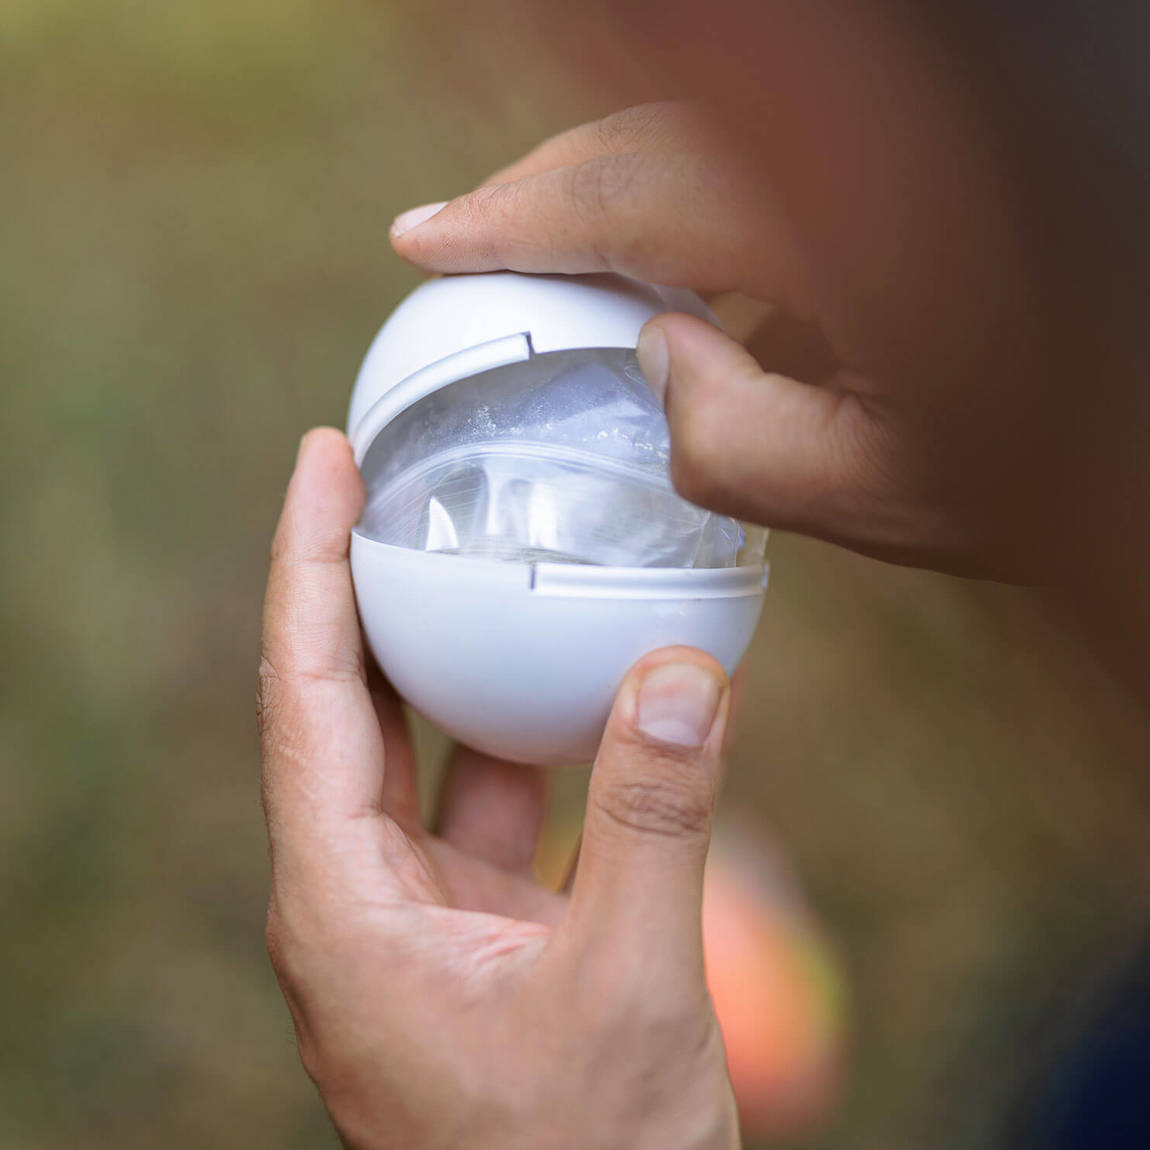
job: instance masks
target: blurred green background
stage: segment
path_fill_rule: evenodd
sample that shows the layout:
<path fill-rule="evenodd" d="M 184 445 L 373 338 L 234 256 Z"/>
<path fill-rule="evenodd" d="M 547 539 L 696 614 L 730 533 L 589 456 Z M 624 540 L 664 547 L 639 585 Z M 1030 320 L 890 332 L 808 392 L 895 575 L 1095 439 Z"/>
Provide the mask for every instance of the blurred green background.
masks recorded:
<path fill-rule="evenodd" d="M 493 22 L 486 36 L 455 34 L 449 6 L 309 0 L 0 0 L 0 1150 L 221 1146 L 316 1149 L 336 1144 L 298 1060 L 261 940 L 266 877 L 253 713 L 258 621 L 268 542 L 301 431 L 318 422 L 339 424 L 359 360 L 376 327 L 417 278 L 390 254 L 386 228 L 395 211 L 462 190 L 553 131 L 611 109 L 610 93 L 565 70 L 560 39 Z M 852 980 L 854 1069 L 841 1115 L 810 1147 L 993 1146 L 1012 1097 L 1150 922 L 1150 803 L 1145 734 L 1119 694 L 1053 624 L 1036 596 L 895 569 L 812 543 L 775 537 L 773 590 L 754 650 L 725 805 L 755 812 L 787 842 Z M 560 789 L 560 808 L 578 803 L 577 774 Z"/>

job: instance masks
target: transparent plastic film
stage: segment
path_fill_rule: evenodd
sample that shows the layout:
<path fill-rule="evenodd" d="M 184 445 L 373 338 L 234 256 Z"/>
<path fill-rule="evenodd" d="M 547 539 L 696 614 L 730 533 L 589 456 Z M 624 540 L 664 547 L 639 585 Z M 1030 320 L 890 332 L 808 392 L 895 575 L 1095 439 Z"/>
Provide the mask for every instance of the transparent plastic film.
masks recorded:
<path fill-rule="evenodd" d="M 670 438 L 663 412 L 642 379 L 633 353 L 622 350 L 581 350 L 542 355 L 450 384 L 414 404 L 384 427 L 361 464 L 369 499 L 359 530 L 381 543 L 420 550 L 525 562 L 540 561 L 630 567 L 723 568 L 761 556 L 763 534 L 691 504 L 674 491 L 669 476 Z"/>

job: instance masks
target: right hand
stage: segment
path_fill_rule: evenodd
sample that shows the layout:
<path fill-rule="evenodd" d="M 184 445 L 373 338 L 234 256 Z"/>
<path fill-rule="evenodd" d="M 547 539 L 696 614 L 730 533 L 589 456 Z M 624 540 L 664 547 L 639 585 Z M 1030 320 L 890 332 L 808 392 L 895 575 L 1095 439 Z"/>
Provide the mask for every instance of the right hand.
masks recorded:
<path fill-rule="evenodd" d="M 1034 372 L 1026 372 L 1028 319 L 1020 299 L 1015 253 L 990 179 L 978 166 L 977 148 L 946 117 L 905 112 L 922 136 L 935 127 L 955 185 L 935 170 L 915 211 L 907 211 L 906 194 L 858 196 L 849 219 L 828 219 L 852 197 L 837 193 L 816 230 L 781 209 L 765 155 L 755 155 L 753 138 L 738 144 L 691 104 L 667 103 L 636 108 L 560 134 L 467 195 L 400 215 L 391 232 L 398 254 L 429 272 L 521 271 L 571 273 L 609 271 L 710 292 L 737 291 L 816 319 L 834 354 L 824 375 L 801 380 L 779 372 L 778 345 L 762 344 L 761 364 L 749 351 L 700 319 L 669 313 L 650 322 L 642 333 L 638 354 L 649 383 L 664 400 L 671 427 L 673 480 L 685 497 L 721 512 L 831 540 L 882 558 L 958 572 L 1032 580 L 1045 573 L 1042 553 L 1058 535 L 1043 526 L 1060 471 L 1044 429 L 1049 396 L 1034 395 Z M 827 156 L 828 173 L 848 176 L 850 160 Z"/>

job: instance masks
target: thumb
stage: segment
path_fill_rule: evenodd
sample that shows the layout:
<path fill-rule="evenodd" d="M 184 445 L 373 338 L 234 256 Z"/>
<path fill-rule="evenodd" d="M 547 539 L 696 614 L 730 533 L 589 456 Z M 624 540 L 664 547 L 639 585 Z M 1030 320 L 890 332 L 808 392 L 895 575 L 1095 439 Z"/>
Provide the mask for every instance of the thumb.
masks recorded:
<path fill-rule="evenodd" d="M 592 773 L 583 838 L 568 921 L 585 942 L 596 938 L 608 943 L 614 955 L 631 955 L 641 965 L 684 960 L 691 976 L 701 974 L 701 907 L 703 875 L 720 772 L 720 760 L 731 692 L 724 671 L 710 656 L 688 648 L 670 648 L 645 657 L 630 671 L 616 699 Z"/>
<path fill-rule="evenodd" d="M 891 520 L 898 502 L 890 496 L 888 470 L 880 464 L 881 428 L 862 392 L 849 389 L 854 377 L 836 376 L 835 387 L 822 387 L 764 371 L 755 358 L 742 346 L 704 320 L 681 314 L 665 314 L 647 323 L 641 334 L 637 356 L 648 383 L 664 405 L 671 431 L 671 469 L 675 486 L 685 498 L 711 509 L 773 527 L 798 531 L 865 548 L 897 541 L 902 525 Z"/>

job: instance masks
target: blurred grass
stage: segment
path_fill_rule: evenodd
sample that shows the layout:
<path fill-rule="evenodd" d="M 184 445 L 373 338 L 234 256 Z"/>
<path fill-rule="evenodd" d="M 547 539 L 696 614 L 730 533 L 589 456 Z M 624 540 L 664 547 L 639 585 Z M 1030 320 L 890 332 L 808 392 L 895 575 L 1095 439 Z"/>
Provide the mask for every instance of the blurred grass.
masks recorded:
<path fill-rule="evenodd" d="M 300 432 L 316 422 L 339 423 L 361 353 L 382 318 L 416 279 L 390 255 L 385 230 L 395 211 L 460 190 L 556 129 L 604 110 L 605 91 L 584 92 L 551 56 L 496 26 L 487 42 L 446 36 L 444 5 L 372 5 L 363 0 L 206 0 L 159 5 L 123 0 L 0 0 L 0 380 L 0 858 L 0 1150 L 218 1145 L 287 1148 L 335 1145 L 293 1050 L 290 1026 L 263 954 L 264 852 L 251 702 L 266 548 Z M 751 662 L 727 806 L 757 811 L 787 840 L 845 958 L 856 988 L 856 1075 L 841 1121 L 812 1147 L 990 1146 L 1011 1092 L 1086 992 L 1146 929 L 1150 809 L 1145 733 L 1108 683 L 1054 629 L 1032 596 L 883 567 L 810 542 L 776 538 L 774 586 Z M 560 786 L 560 805 L 578 802 L 578 775 Z"/>

